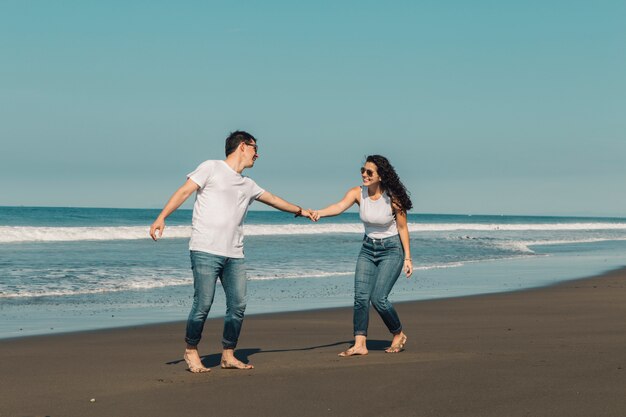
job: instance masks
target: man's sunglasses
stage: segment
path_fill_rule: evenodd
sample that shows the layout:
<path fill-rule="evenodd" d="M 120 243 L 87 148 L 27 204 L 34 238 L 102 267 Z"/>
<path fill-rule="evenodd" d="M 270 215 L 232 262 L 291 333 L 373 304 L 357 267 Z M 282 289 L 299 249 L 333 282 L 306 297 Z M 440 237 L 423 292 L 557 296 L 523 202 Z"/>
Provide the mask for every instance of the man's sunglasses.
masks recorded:
<path fill-rule="evenodd" d="M 254 144 L 246 143 L 244 142 L 245 145 L 250 146 L 254 148 L 255 154 L 258 153 L 258 145 Z"/>
<path fill-rule="evenodd" d="M 365 167 L 361 167 L 360 170 L 361 174 L 365 174 L 369 177 L 373 177 L 375 173 L 370 169 L 366 169 Z"/>

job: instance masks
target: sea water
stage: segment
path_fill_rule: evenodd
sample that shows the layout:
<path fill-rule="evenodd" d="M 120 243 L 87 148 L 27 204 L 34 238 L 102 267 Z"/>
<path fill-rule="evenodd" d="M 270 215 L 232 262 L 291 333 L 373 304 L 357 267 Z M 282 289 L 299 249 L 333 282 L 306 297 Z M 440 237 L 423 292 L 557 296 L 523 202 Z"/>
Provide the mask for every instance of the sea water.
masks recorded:
<path fill-rule="evenodd" d="M 193 291 L 188 248 L 192 211 L 180 210 L 170 216 L 162 239 L 155 243 L 148 237 L 148 228 L 160 210 L 141 209 L 49 208 L 37 207 L 0 207 L 0 338 L 184 320 L 190 308 Z M 599 273 L 626 265 L 626 218 L 617 218 L 441 215 L 431 214 L 408 214 L 414 272 L 410 279 L 400 277 L 390 297 L 394 301 L 420 300 L 516 290 L 546 285 Z M 316 223 L 277 211 L 250 211 L 245 226 L 245 253 L 249 281 L 247 314 L 324 308 L 351 305 L 353 294 L 353 272 L 364 232 L 357 213 L 348 213 Z M 224 315 L 224 297 L 220 286 L 210 318 Z"/>

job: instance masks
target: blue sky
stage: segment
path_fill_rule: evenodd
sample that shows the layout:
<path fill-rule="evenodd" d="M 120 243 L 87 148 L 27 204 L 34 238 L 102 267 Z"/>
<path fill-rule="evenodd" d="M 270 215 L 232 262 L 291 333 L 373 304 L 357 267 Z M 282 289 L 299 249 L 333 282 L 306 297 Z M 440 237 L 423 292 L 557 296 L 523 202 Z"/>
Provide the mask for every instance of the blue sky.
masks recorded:
<path fill-rule="evenodd" d="M 247 174 L 265 188 L 291 201 L 316 208 L 339 199 L 348 188 L 359 184 L 359 169 L 366 154 L 380 153 L 389 158 L 412 193 L 416 212 L 446 213 L 602 215 L 626 216 L 626 116 L 626 3 L 622 1 L 541 1 L 513 2 L 477 1 L 344 2 L 142 1 L 5 1 L 0 2 L 0 205 L 127 207 L 160 207 L 202 160 L 223 158 L 223 140 L 230 131 L 244 128 L 259 138 L 260 160 Z"/>

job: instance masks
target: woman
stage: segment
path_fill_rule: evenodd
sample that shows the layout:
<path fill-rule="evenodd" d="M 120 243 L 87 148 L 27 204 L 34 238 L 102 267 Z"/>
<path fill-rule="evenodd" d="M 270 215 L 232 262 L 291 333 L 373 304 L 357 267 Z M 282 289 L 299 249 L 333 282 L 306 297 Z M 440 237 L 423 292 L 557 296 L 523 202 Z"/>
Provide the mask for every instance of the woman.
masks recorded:
<path fill-rule="evenodd" d="M 413 271 L 407 222 L 407 211 L 413 207 L 407 191 L 390 163 L 385 157 L 378 155 L 370 155 L 361 169 L 363 185 L 349 190 L 341 201 L 313 213 L 312 220 L 341 214 L 355 203 L 359 205 L 360 217 L 365 227 L 365 234 L 362 247 L 356 264 L 355 281 L 354 316 L 353 315 L 355 341 L 353 346 L 338 355 L 343 357 L 357 355 L 366 355 L 368 351 L 366 345 L 370 301 L 394 337 L 390 345 L 385 351 L 389 353 L 403 352 L 407 337 L 403 331 L 398 315 L 387 298 L 402 270 L 409 278 Z"/>

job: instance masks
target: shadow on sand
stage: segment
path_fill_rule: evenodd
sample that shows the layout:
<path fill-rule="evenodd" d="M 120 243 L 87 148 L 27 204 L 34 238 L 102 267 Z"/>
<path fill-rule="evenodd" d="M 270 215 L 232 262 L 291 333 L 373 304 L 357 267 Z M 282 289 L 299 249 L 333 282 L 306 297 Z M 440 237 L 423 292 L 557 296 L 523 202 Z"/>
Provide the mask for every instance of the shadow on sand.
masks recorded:
<path fill-rule="evenodd" d="M 245 348 L 236 350 L 236 357 L 244 363 L 249 363 L 249 357 L 257 354 L 302 351 L 308 351 L 323 348 L 344 345 L 351 345 L 353 341 L 351 340 L 328 344 L 308 347 L 287 349 L 263 350 L 259 348 Z M 389 340 L 368 340 L 367 343 L 368 350 L 373 351 L 382 351 L 391 345 Z M 200 356 L 204 366 L 209 367 L 215 367 L 220 365 L 221 353 Z M 175 365 L 185 361 L 181 358 L 171 361 L 165 363 L 168 365 Z"/>

